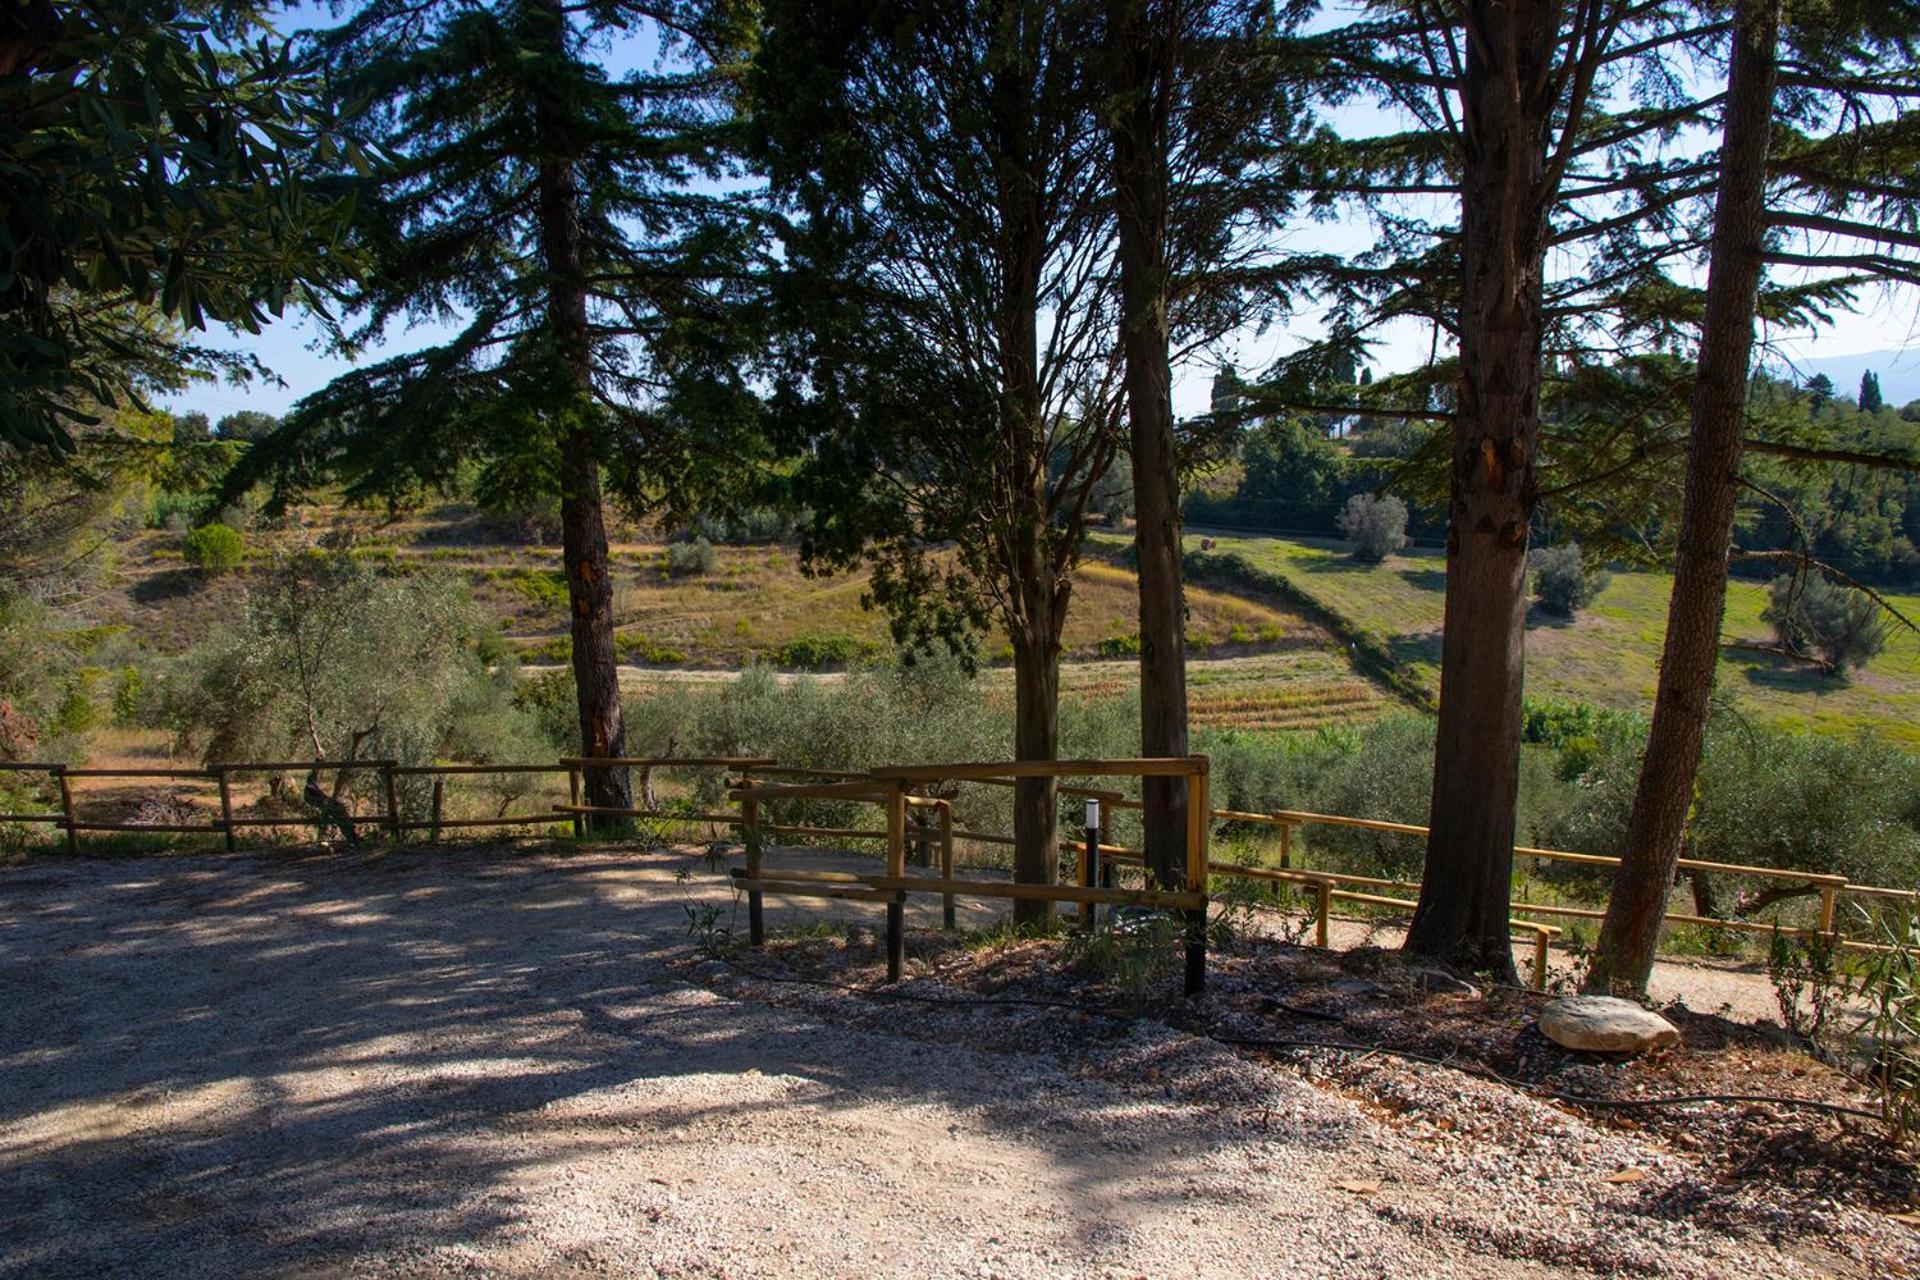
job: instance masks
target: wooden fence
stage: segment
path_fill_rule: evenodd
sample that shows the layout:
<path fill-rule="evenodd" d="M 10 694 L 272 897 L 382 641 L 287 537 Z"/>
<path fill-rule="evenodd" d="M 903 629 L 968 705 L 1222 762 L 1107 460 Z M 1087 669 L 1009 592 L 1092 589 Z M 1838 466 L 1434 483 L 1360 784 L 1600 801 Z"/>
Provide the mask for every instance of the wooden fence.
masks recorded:
<path fill-rule="evenodd" d="M 1335 902 L 1412 911 L 1418 882 L 1293 866 L 1294 832 L 1317 825 L 1424 838 L 1425 826 L 1303 811 L 1248 812 L 1207 807 L 1207 758 L 975 763 L 890 767 L 863 773 L 784 766 L 767 757 L 565 757 L 551 763 L 401 765 L 391 760 L 213 762 L 198 768 L 85 768 L 54 763 L 0 762 L 0 772 L 44 774 L 59 793 L 60 811 L 0 813 L 0 822 L 49 825 L 64 832 L 71 851 L 85 832 L 221 835 L 230 850 L 243 830 L 333 825 L 320 810 L 281 816 L 236 813 L 232 780 L 248 774 L 366 773 L 378 778 L 379 812 L 350 816 L 399 838 L 422 830 L 436 842 L 445 831 L 569 823 L 578 838 L 594 816 L 711 823 L 743 831 L 749 865 L 735 874 L 748 897 L 751 936 L 761 941 L 764 893 L 873 901 L 888 904 L 889 973 L 900 972 L 900 908 L 908 892 L 940 893 L 945 925 L 953 926 L 955 897 L 976 896 L 1081 904 L 1128 904 L 1185 911 L 1190 923 L 1205 917 L 1209 876 L 1300 886 L 1313 894 L 1316 941 L 1325 947 Z M 1078 884 L 1035 885 L 959 877 L 955 868 L 956 841 L 1011 847 L 1013 836 L 957 827 L 951 800 L 914 793 L 966 783 L 1013 788 L 1021 778 L 1110 778 L 1185 775 L 1195 797 L 1190 812 L 1188 890 L 1132 889 L 1114 884 L 1111 867 L 1144 865 L 1144 851 L 1108 844 L 1097 829 L 1089 842 L 1061 841 L 1061 848 L 1080 854 Z M 1673 924 L 1834 939 L 1840 947 L 1872 951 L 1888 947 L 1842 936 L 1836 928 L 1837 903 L 1852 897 L 1920 906 L 1920 892 L 1851 883 L 1843 876 L 1682 858 L 1678 868 L 1779 881 L 1817 897 L 1817 924 L 1807 927 L 1670 912 L 1663 919 Z M 732 808 L 708 812 L 669 807 L 607 807 L 583 802 L 583 770 L 612 767 L 652 770 L 725 770 Z M 73 783 L 80 778 L 213 782 L 218 794 L 218 814 L 199 821 L 135 822 L 90 818 L 81 811 Z M 569 800 L 535 812 L 478 817 L 446 816 L 445 783 L 458 776 L 563 774 L 569 778 Z M 764 868 L 761 855 L 767 835 L 885 842 L 886 870 L 880 875 Z M 1206 849 L 1214 821 L 1277 828 L 1281 843 L 1279 868 L 1209 861 Z M 871 804 L 886 813 L 884 827 L 833 827 L 769 821 L 764 806 L 808 798 Z M 1563 931 L 1531 917 L 1596 920 L 1605 914 L 1597 908 L 1515 901 L 1511 926 L 1533 944 L 1533 979 L 1544 984 L 1549 943 Z M 1619 866 L 1615 857 L 1515 845 L 1516 858 L 1602 868 Z M 404 818 L 399 799 L 401 778 L 432 778 L 428 817 Z M 1059 795 L 1096 800 L 1112 809 L 1140 810 L 1141 802 L 1109 787 L 1058 785 Z M 1193 990 L 1204 980 L 1204 930 L 1189 930 L 1188 983 Z M 909 850 L 922 867 L 939 866 L 935 877 L 907 873 Z"/>

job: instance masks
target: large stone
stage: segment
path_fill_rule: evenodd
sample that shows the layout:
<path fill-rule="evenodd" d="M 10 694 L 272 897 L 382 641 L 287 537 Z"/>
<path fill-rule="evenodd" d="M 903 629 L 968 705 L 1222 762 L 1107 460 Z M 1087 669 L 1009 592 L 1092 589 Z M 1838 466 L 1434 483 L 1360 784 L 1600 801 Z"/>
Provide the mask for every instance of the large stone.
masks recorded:
<path fill-rule="evenodd" d="M 1539 1017 L 1539 1028 L 1546 1037 L 1569 1049 L 1603 1052 L 1635 1053 L 1679 1043 L 1679 1031 L 1670 1021 L 1628 1000 L 1601 996 L 1575 996 L 1553 1000 L 1546 1005 Z"/>

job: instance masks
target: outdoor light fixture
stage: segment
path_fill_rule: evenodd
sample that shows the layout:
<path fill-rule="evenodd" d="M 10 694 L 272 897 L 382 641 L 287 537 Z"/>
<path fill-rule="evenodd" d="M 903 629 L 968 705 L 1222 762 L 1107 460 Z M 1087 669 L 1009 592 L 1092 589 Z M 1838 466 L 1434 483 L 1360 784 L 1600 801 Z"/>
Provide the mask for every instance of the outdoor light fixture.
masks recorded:
<path fill-rule="evenodd" d="M 1099 829 L 1100 824 L 1100 801 L 1096 798 L 1088 798 L 1085 803 L 1085 827 L 1089 830 Z"/>

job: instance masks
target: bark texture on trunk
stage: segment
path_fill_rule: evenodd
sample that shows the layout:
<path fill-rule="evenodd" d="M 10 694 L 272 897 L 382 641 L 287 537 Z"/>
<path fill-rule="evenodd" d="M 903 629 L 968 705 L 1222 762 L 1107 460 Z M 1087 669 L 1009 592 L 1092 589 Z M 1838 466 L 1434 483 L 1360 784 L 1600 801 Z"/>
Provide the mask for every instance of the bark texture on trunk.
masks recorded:
<path fill-rule="evenodd" d="M 1185 756 L 1189 750 L 1179 476 L 1171 393 L 1168 297 L 1169 111 L 1174 45 L 1173 17 L 1167 5 L 1141 0 L 1114 0 L 1109 9 L 1116 47 L 1115 107 L 1111 123 L 1122 307 L 1121 330 L 1135 503 L 1140 652 L 1141 753 L 1146 756 Z M 1188 790 L 1185 778 L 1149 778 L 1143 782 L 1145 852 L 1152 879 L 1169 888 L 1185 884 Z"/>
<path fill-rule="evenodd" d="M 1462 87 L 1463 130 L 1461 243 L 1460 376 L 1452 459 L 1440 703 L 1428 844 L 1421 897 L 1404 946 L 1409 952 L 1455 966 L 1513 976 L 1509 915 L 1512 850 L 1516 820 L 1529 526 L 1535 498 L 1533 467 L 1539 431 L 1547 174 L 1559 8 L 1552 0 L 1474 1 L 1468 7 L 1467 57 Z"/>
<path fill-rule="evenodd" d="M 547 273 L 548 322 L 562 371 L 572 385 L 560 389 L 568 424 L 560 445 L 563 564 L 569 590 L 572 657 L 584 757 L 617 757 L 626 754 L 614 632 L 613 597 L 596 435 L 579 420 L 592 412 L 591 339 L 580 228 L 581 192 L 573 161 L 575 153 L 559 104 L 541 103 L 538 108 L 543 154 L 537 179 L 540 248 Z M 585 804 L 614 808 L 632 808 L 630 777 L 625 767 L 583 770 Z M 539 0 L 560 56 L 566 56 L 567 21 L 559 0 Z M 599 835 L 620 835 L 632 830 L 631 819 L 589 814 L 587 826 Z"/>
<path fill-rule="evenodd" d="M 1038 633 L 1014 638 L 1016 697 L 1015 756 L 1021 760 L 1051 760 L 1057 757 L 1059 740 L 1058 702 L 1060 641 L 1057 630 L 1041 627 Z M 1020 883 L 1053 884 L 1058 880 L 1057 781 L 1051 778 L 1019 779 L 1014 788 L 1013 831 L 1015 842 L 1015 880 Z M 1055 911 L 1051 903 L 1016 901 L 1012 912 L 1016 921 L 1043 920 Z"/>
<path fill-rule="evenodd" d="M 1736 6 L 1704 324 L 1691 403 L 1685 487 L 1676 566 L 1654 712 L 1629 824 L 1628 838 L 1585 984 L 1589 991 L 1643 993 L 1651 973 L 1668 895 L 1685 838 L 1717 667 L 1745 417 L 1766 221 L 1766 176 L 1776 81 L 1780 0 L 1739 0 Z"/>
<path fill-rule="evenodd" d="M 1047 441 L 1039 363 L 1040 295 L 1048 232 L 1043 207 L 1046 180 L 1034 133 L 1032 73 L 1038 62 L 1039 23 L 1010 18 L 1005 34 L 1011 56 L 992 73 L 990 96 L 997 161 L 995 194 L 1000 282 L 995 335 L 1000 377 L 999 425 L 1003 437 L 997 486 L 1006 504 L 994 536 L 999 567 L 1007 576 L 1000 592 L 1014 654 L 1016 690 L 1015 756 L 1020 760 L 1053 760 L 1058 753 L 1058 666 L 1069 582 L 1060 572 L 1051 540 L 1047 480 Z M 1017 882 L 1052 885 L 1058 878 L 1057 783 L 1054 779 L 1021 779 L 1014 788 L 1014 869 Z M 1053 914 L 1052 903 L 1015 901 L 1012 914 L 1016 922 L 1038 921 Z"/>

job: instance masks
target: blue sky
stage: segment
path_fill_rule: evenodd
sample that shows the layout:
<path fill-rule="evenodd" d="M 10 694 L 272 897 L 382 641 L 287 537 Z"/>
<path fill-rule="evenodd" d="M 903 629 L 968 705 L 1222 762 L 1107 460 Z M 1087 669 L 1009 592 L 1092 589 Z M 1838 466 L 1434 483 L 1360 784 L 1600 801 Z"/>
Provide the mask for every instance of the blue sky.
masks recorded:
<path fill-rule="evenodd" d="M 207 344 L 249 352 L 278 375 L 278 381 L 257 380 L 245 385 L 200 383 L 180 393 L 160 397 L 161 403 L 180 411 L 198 409 L 215 420 L 239 409 L 252 409 L 277 414 L 354 366 L 346 358 L 324 349 L 318 327 L 293 313 L 258 335 L 217 331 L 203 336 Z M 1878 352 L 1897 352 L 1881 364 L 1883 381 L 1920 383 L 1920 292 L 1902 286 L 1863 294 L 1856 312 L 1837 315 L 1832 325 L 1814 334 L 1762 335 L 1764 360 L 1789 371 L 1809 359 L 1825 360 Z M 1320 334 L 1320 314 L 1310 307 L 1264 334 L 1241 334 L 1175 373 L 1175 410 L 1183 415 L 1205 411 L 1214 368 L 1228 362 L 1245 372 L 1256 371 Z M 1425 329 L 1406 324 L 1384 334 L 1374 353 L 1375 368 L 1390 371 L 1418 366 L 1427 357 L 1430 339 Z M 1287 247 L 1300 250 L 1347 252 L 1365 246 L 1366 228 L 1344 223 L 1303 224 L 1287 233 Z M 658 47 L 648 35 L 604 41 L 598 55 L 615 74 L 654 65 Z M 386 342 L 361 354 L 363 362 L 433 344 L 450 332 L 442 325 L 390 332 Z M 299 4 L 287 10 L 279 23 L 284 32 L 326 25 L 332 20 L 323 5 Z M 1373 108 L 1357 106 L 1342 113 L 1341 127 L 1365 131 L 1382 117 Z"/>

